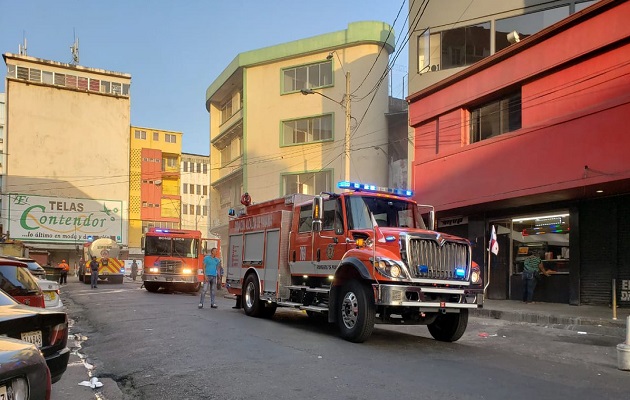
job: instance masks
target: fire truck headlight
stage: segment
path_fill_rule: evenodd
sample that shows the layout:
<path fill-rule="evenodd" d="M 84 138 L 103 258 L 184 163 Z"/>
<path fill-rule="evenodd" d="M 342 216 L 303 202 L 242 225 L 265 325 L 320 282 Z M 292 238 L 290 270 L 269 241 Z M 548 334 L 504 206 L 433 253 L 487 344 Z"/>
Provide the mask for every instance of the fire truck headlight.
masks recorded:
<path fill-rule="evenodd" d="M 381 258 L 376 261 L 375 265 L 380 274 L 390 278 L 399 279 L 405 278 L 406 275 L 404 270 L 401 266 L 398 261 L 387 259 Z"/>
<path fill-rule="evenodd" d="M 159 268 L 155 267 L 151 267 L 150 269 L 149 267 L 149 272 L 152 273 L 157 273 L 159 272 Z"/>
<path fill-rule="evenodd" d="M 188 268 L 185 268 L 182 270 L 183 274 L 192 274 L 192 269 Z"/>

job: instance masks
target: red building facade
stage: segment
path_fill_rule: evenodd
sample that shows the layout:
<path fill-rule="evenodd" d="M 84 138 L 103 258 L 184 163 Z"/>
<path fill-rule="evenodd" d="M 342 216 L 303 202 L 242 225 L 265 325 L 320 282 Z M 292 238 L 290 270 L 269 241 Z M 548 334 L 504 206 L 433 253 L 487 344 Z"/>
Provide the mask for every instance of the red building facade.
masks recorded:
<path fill-rule="evenodd" d="M 602 0 L 594 5 L 475 64 L 471 67 L 409 97 L 409 122 L 414 131 L 414 160 L 412 166 L 412 181 L 417 202 L 436 205 L 438 229 L 469 238 L 475 245 L 473 258 L 481 265 L 485 265 L 489 299 L 520 299 L 523 259 L 533 253 L 539 253 L 551 275 L 540 280 L 534 300 L 578 304 L 610 304 L 612 297 L 612 281 L 617 281 L 617 300 L 630 306 L 630 295 L 622 292 L 623 284 L 630 285 L 630 23 L 630 2 Z M 492 224 L 496 226 L 501 251 L 488 259 L 487 245 Z"/>

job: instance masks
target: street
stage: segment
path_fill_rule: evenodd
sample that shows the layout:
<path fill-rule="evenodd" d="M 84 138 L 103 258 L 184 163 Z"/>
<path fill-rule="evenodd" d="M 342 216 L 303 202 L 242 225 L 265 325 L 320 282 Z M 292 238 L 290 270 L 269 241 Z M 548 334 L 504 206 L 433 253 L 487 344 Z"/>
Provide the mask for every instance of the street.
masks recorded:
<path fill-rule="evenodd" d="M 179 293 L 150 293 L 140 287 L 141 283 L 127 280 L 121 285 L 100 284 L 94 291 L 72 277 L 61 292 L 73 325 L 70 333 L 87 337 L 80 350 L 94 367 L 94 376 L 116 380 L 124 399 L 286 399 L 305 398 L 352 399 L 423 398 L 470 399 L 624 399 L 630 391 L 628 373 L 617 369 L 616 345 L 624 338 L 472 317 L 464 337 L 454 344 L 434 341 L 424 326 L 377 326 L 371 338 L 363 344 L 353 344 L 340 339 L 334 327 L 311 320 L 302 312 L 280 308 L 272 320 L 249 318 L 240 310 L 233 310 L 234 301 L 223 297 L 227 291 L 221 290 L 217 299 L 218 309 L 197 309 L 198 295 Z M 61 399 L 64 387 L 76 387 L 78 382 L 65 375 L 61 381 L 53 386 L 53 399 Z M 99 390 L 80 388 L 86 399 L 92 399 Z"/>

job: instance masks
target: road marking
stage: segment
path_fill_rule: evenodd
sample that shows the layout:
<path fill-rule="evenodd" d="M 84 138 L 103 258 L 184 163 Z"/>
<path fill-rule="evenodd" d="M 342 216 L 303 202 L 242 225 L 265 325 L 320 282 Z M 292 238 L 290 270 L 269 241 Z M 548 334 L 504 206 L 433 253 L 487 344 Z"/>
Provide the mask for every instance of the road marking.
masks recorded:
<path fill-rule="evenodd" d="M 73 292 L 71 296 L 83 296 L 95 294 L 107 294 L 120 293 L 135 290 L 137 289 L 121 289 L 109 290 L 105 289 L 107 290 L 82 290 L 77 292 Z"/>

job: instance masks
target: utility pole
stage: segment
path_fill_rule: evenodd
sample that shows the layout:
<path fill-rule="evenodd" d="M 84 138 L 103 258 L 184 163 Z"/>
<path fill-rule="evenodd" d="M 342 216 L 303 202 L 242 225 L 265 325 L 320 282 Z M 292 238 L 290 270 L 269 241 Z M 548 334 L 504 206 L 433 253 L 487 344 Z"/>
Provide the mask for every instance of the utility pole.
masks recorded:
<path fill-rule="evenodd" d="M 345 106 L 345 161 L 345 172 L 344 177 L 345 181 L 350 181 L 350 134 L 351 112 L 350 89 L 350 73 L 348 70 L 345 75 L 346 79 Z"/>

